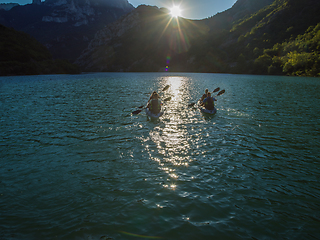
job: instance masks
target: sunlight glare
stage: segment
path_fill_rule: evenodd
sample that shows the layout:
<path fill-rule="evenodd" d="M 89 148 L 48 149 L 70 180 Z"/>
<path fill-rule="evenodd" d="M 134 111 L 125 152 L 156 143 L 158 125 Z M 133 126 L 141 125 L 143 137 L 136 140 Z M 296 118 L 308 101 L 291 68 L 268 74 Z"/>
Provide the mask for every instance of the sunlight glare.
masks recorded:
<path fill-rule="evenodd" d="M 182 83 L 183 79 L 184 81 L 183 77 L 175 77 L 173 76 L 168 78 L 168 83 L 171 87 L 171 89 L 176 99 L 179 94 L 179 88 L 181 87 Z"/>
<path fill-rule="evenodd" d="M 170 10 L 170 12 L 171 16 L 176 18 L 181 16 L 181 12 L 182 12 L 181 8 L 178 6 L 173 6 Z"/>

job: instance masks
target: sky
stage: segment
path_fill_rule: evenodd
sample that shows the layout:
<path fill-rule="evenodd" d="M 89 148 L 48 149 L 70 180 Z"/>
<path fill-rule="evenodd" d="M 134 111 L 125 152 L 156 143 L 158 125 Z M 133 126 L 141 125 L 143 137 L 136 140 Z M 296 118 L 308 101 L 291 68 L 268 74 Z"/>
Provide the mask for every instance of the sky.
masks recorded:
<path fill-rule="evenodd" d="M 181 16 L 185 18 L 192 19 L 203 19 L 214 15 L 220 12 L 222 12 L 232 7 L 237 0 L 127 0 L 135 7 L 136 7 L 142 4 L 160 7 L 164 7 L 170 9 L 174 5 L 179 5 L 182 11 Z M 30 4 L 33 0 L 0 0 L 0 3 L 7 3 L 11 2 L 20 4 L 21 5 L 26 4 Z"/>
<path fill-rule="evenodd" d="M 232 7 L 237 0 L 127 0 L 135 7 L 142 4 L 161 7 L 170 8 L 174 5 L 179 5 L 182 11 L 181 15 L 185 18 L 192 19 L 203 19 L 214 15 L 220 12 L 222 12 Z"/>

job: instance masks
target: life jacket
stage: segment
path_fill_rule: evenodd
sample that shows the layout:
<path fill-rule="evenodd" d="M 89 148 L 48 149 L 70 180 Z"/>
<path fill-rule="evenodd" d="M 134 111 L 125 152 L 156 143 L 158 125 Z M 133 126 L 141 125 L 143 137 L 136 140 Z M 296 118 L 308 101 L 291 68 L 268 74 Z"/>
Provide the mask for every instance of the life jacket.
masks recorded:
<path fill-rule="evenodd" d="M 161 104 L 160 100 L 156 99 L 152 99 L 149 106 L 149 109 L 152 113 L 157 114 L 160 112 L 161 108 Z"/>
<path fill-rule="evenodd" d="M 205 103 L 205 108 L 209 110 L 213 110 L 214 108 L 214 101 L 212 97 L 208 97 L 204 100 L 206 100 Z"/>

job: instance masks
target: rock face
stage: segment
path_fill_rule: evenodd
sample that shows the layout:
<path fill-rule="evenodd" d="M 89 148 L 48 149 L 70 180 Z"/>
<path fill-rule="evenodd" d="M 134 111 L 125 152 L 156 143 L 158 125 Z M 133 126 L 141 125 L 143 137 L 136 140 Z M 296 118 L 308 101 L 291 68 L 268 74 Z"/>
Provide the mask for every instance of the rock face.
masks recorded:
<path fill-rule="evenodd" d="M 281 74 L 285 69 L 283 65 L 292 58 L 299 55 L 292 55 L 291 47 L 298 45 L 287 42 L 303 34 L 313 29 L 320 22 L 320 0 L 306 0 L 302 2 L 298 0 L 238 0 L 233 7 L 210 18 L 202 20 L 172 19 L 166 10 L 155 7 L 140 6 L 125 16 L 113 23 L 108 25 L 96 34 L 94 39 L 90 42 L 89 46 L 77 60 L 83 71 L 102 71 L 155 72 L 159 71 L 186 72 L 203 72 L 254 73 L 258 74 L 265 73 Z M 295 41 L 305 48 L 299 47 L 299 51 L 306 51 L 301 53 L 301 60 L 305 56 L 310 56 L 315 65 L 302 66 L 306 69 L 316 73 L 318 61 L 313 61 L 318 56 L 318 50 L 315 54 L 308 49 L 319 49 L 319 46 L 315 47 L 311 40 L 304 44 L 299 41 Z M 281 47 L 290 52 L 278 57 L 284 52 Z"/>
<path fill-rule="evenodd" d="M 76 62 L 85 71 L 133 71 L 137 72 L 149 71 L 156 72 L 165 70 L 167 65 L 169 64 L 170 58 L 178 54 L 185 54 L 190 48 L 190 43 L 209 31 L 203 22 L 190 20 L 181 18 L 177 19 L 171 17 L 166 9 L 160 9 L 156 7 L 141 5 L 130 13 L 96 33 L 95 37 L 90 43 L 88 47 Z"/>
<path fill-rule="evenodd" d="M 117 19 L 135 9 L 127 0 L 48 0 L 44 2 L 40 0 L 34 0 L 32 4 L 16 7 L 8 11 L 0 13 L 0 23 L 8 27 L 12 27 L 17 30 L 26 32 L 35 38 L 47 47 L 55 58 L 62 58 L 74 61 L 87 46 L 89 42 L 94 36 L 96 32 Z"/>
<path fill-rule="evenodd" d="M 247 14 L 257 11 L 262 8 L 271 4 L 275 1 L 273 0 L 262 0 L 258 1 L 254 0 L 238 0 L 233 6 L 230 10 L 234 16 L 234 19 L 237 19 L 243 17 Z"/>
<path fill-rule="evenodd" d="M 90 43 L 88 47 L 77 60 L 75 64 L 82 66 L 84 70 L 93 71 L 103 71 L 114 70 L 109 66 L 102 63 L 106 61 L 115 53 L 114 49 L 116 49 L 122 46 L 122 42 L 115 40 L 121 38 L 123 34 L 136 27 L 141 23 L 140 15 L 139 11 L 133 11 L 124 18 L 114 23 L 107 26 L 102 30 L 98 31 L 95 35 L 94 39 Z M 104 49 L 103 54 L 98 54 L 101 48 Z M 114 69 L 116 71 L 122 71 L 122 65 L 120 68 Z M 105 46 L 109 46 L 105 50 Z"/>
<path fill-rule="evenodd" d="M 142 5 L 123 18 L 109 25 L 97 33 L 87 48 L 77 60 L 76 63 L 82 67 L 84 71 L 164 71 L 167 67 L 172 70 L 179 71 L 183 70 L 188 72 L 195 64 L 195 60 L 199 50 L 189 51 L 193 44 L 193 49 L 202 49 L 204 43 L 208 41 L 208 37 L 211 32 L 214 36 L 224 31 L 230 30 L 232 23 L 248 14 L 252 13 L 273 2 L 273 0 L 260 0 L 258 4 L 256 0 L 238 0 L 234 6 L 230 9 L 209 19 L 194 21 L 180 18 L 178 25 L 174 24 L 175 20 L 170 19 L 167 9 L 159 9 L 156 7 L 144 6 Z M 169 56 L 171 60 L 170 66 L 167 66 L 166 60 Z M 160 26 L 162 21 L 165 26 Z M 200 71 L 203 66 L 199 66 Z M 164 59 L 162 62 L 158 59 Z"/>
<path fill-rule="evenodd" d="M 159 9 L 156 7 L 144 6 L 142 5 L 123 18 L 107 26 L 96 34 L 94 38 L 90 43 L 88 47 L 77 60 L 76 63 L 81 66 L 84 71 L 164 71 L 167 67 L 167 58 L 170 57 L 171 61 L 169 69 L 178 71 L 182 70 L 187 71 L 193 66 L 195 66 L 197 50 L 193 53 L 189 51 L 192 45 L 199 44 L 194 49 L 199 48 L 201 49 L 204 43 L 208 41 L 206 35 L 210 32 L 214 34 L 229 30 L 233 22 L 270 4 L 274 0 L 238 0 L 234 6 L 224 12 L 209 19 L 194 21 L 180 18 L 178 25 L 172 24 L 176 21 L 169 18 L 168 9 Z M 164 26 L 160 25 L 163 21 Z"/>
<path fill-rule="evenodd" d="M 49 74 L 74 74 L 79 73 L 79 69 L 75 66 L 66 61 L 57 60 L 53 60 L 51 55 L 47 48 L 45 47 L 28 34 L 0 25 L 0 75 L 26 75 Z"/>
<path fill-rule="evenodd" d="M 252 0 L 237 0 L 233 6 L 229 9 L 210 18 L 206 20 L 205 20 L 210 28 L 211 28 L 212 32 L 216 32 L 216 33 L 224 30 L 229 29 L 234 22 L 252 14 L 269 5 L 276 0 L 258 0 L 260 1 Z"/>
<path fill-rule="evenodd" d="M 130 8 L 132 11 L 132 6 L 125 0 L 120 1 L 110 0 L 104 0 L 106 1 L 98 0 L 85 1 L 79 0 L 47 0 L 44 5 L 52 7 L 53 11 L 49 15 L 43 16 L 42 21 L 45 22 L 50 22 L 65 23 L 69 22 L 73 24 L 73 25 L 77 27 L 83 25 L 87 25 L 91 22 L 94 22 L 96 18 L 99 18 L 99 15 L 103 13 L 98 10 L 98 8 L 108 8 L 112 9 L 113 8 L 120 9 L 127 13 Z"/>
<path fill-rule="evenodd" d="M 4 3 L 0 4 L 0 10 L 3 9 L 1 10 L 6 10 L 7 11 L 13 8 L 14 7 L 19 6 L 19 4 L 15 3 Z"/>
<path fill-rule="evenodd" d="M 41 0 L 33 0 L 32 3 L 33 4 L 41 4 Z"/>
<path fill-rule="evenodd" d="M 81 0 L 46 0 L 44 3 L 44 4 L 52 6 L 58 6 L 70 4 L 72 5 L 74 4 L 80 6 L 92 6 L 111 7 L 120 8 L 124 9 L 132 7 L 132 5 L 126 0 Z"/>

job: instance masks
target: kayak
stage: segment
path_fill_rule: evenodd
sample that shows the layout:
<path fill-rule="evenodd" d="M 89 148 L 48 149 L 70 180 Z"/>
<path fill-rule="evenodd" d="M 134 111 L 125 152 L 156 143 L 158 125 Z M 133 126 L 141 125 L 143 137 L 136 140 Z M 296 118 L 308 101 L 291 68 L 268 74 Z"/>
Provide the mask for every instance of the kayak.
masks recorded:
<path fill-rule="evenodd" d="M 149 116 L 151 118 L 156 119 L 160 118 L 164 113 L 165 112 L 160 112 L 157 114 L 152 113 L 147 107 L 146 110 L 145 109 L 147 116 Z"/>
<path fill-rule="evenodd" d="M 213 115 L 217 112 L 216 108 L 212 109 L 214 110 L 209 110 L 201 106 L 199 106 L 200 111 L 203 113 Z"/>

